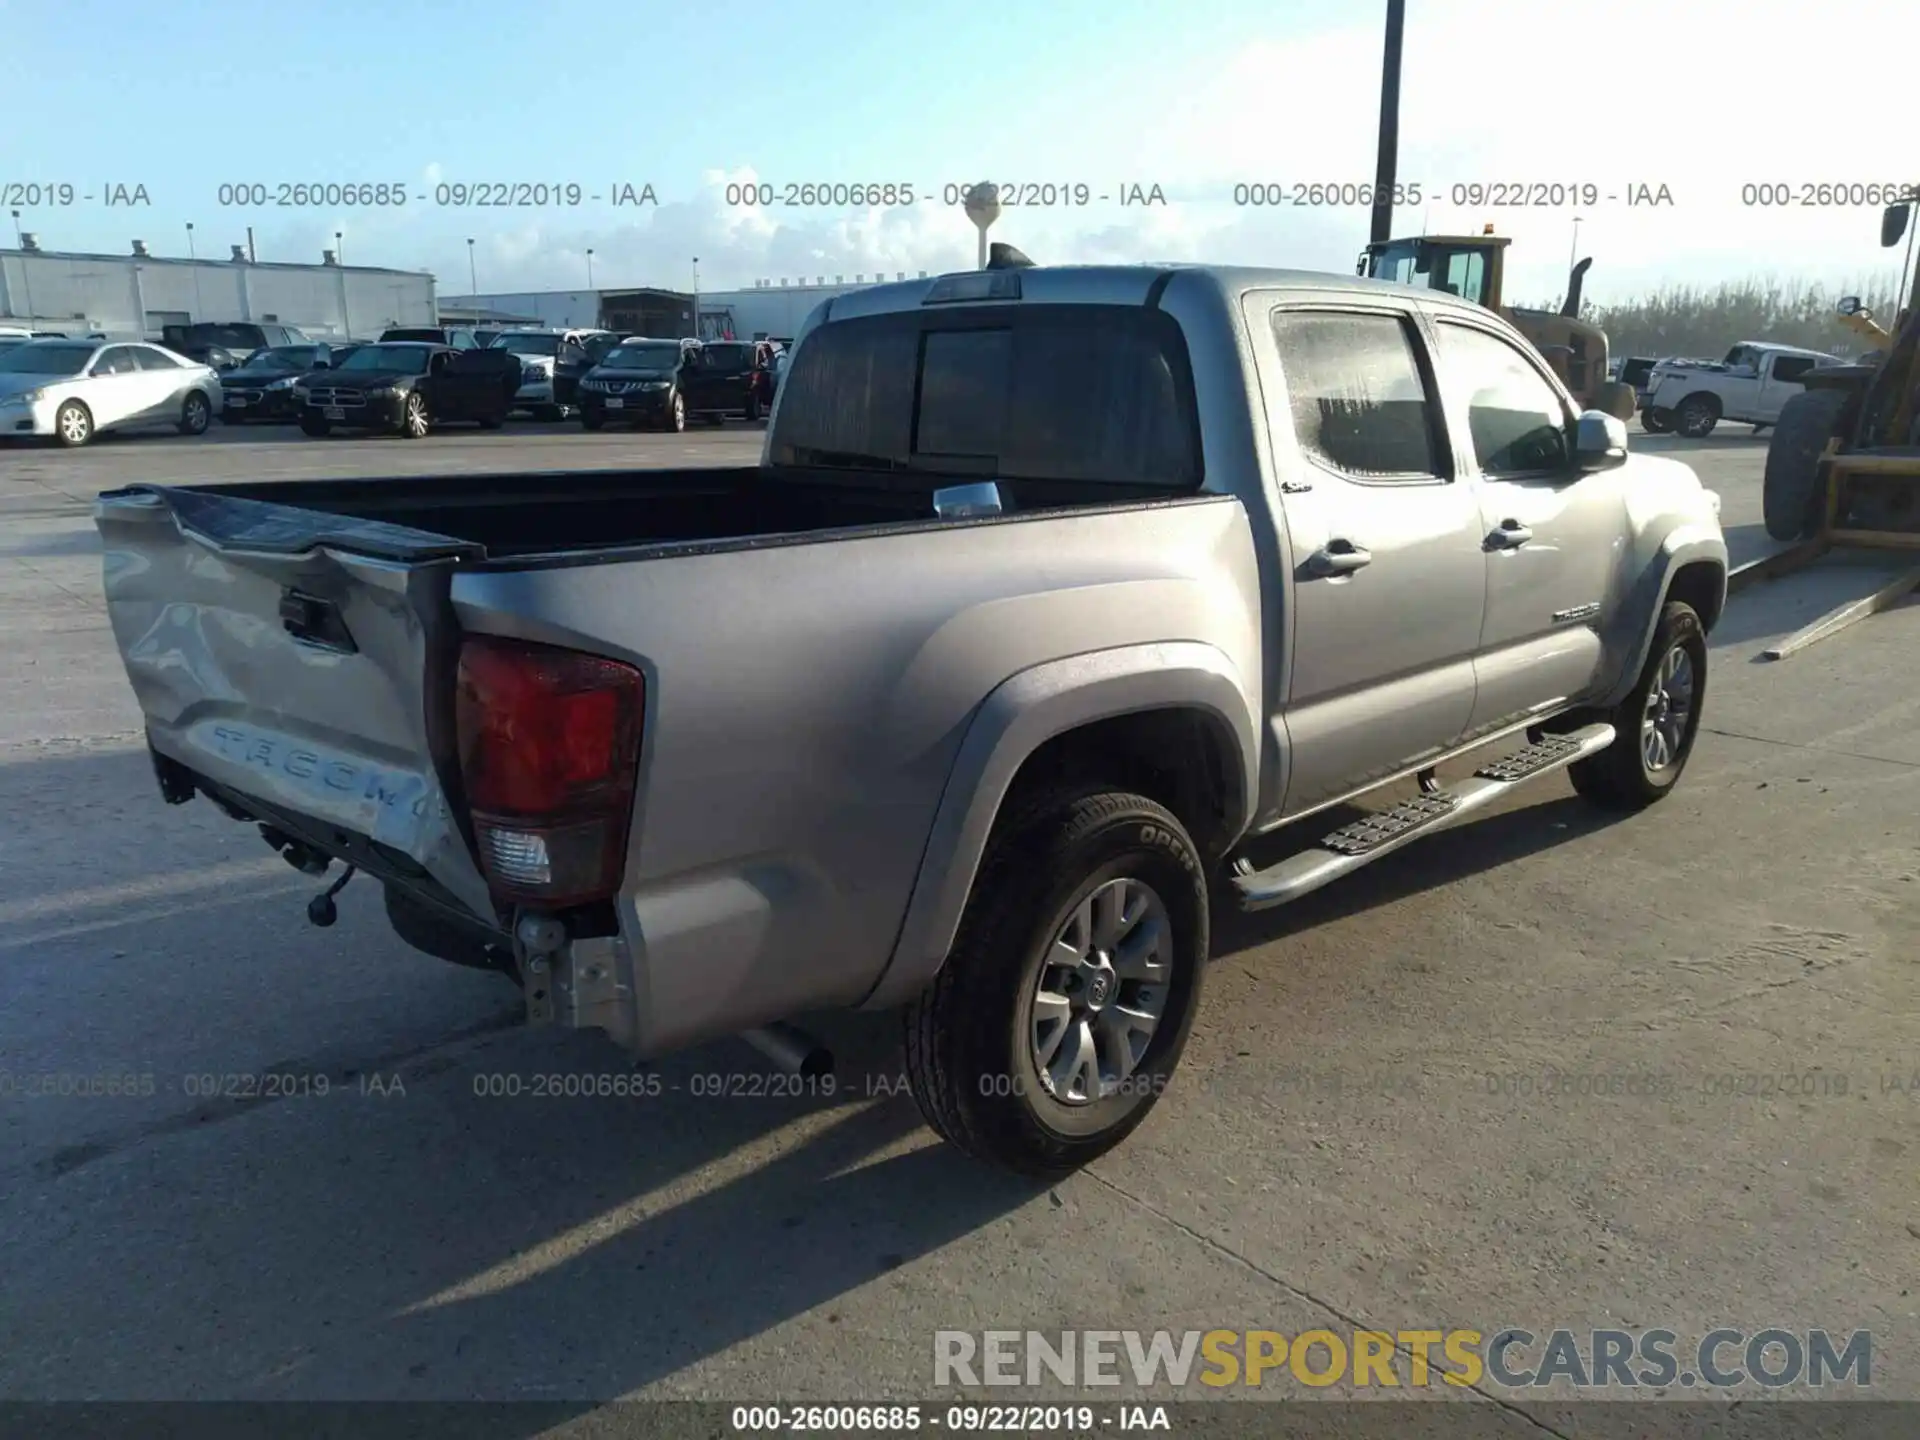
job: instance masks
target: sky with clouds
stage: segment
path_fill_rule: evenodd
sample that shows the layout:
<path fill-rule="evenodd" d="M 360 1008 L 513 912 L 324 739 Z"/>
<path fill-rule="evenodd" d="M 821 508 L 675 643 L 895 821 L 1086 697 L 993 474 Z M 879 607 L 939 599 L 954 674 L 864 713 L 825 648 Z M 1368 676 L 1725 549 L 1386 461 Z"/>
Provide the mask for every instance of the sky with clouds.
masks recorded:
<path fill-rule="evenodd" d="M 0 133 L 0 187 L 45 249 L 124 252 L 137 236 L 159 254 L 185 254 L 190 221 L 198 254 L 222 255 L 252 227 L 259 258 L 314 260 L 337 243 L 348 263 L 434 270 L 447 294 L 485 292 L 583 286 L 590 261 L 596 284 L 688 287 L 696 255 L 705 290 L 775 279 L 959 268 L 973 263 L 974 232 L 943 192 L 977 178 L 1089 193 L 1087 202 L 1009 208 L 993 231 L 1044 262 L 1207 260 L 1349 271 L 1369 228 L 1364 204 L 1236 205 L 1236 186 L 1361 185 L 1372 179 L 1385 0 L 1051 0 L 1037 7 L 996 0 L 804 0 L 737 7 L 550 3 L 398 7 L 361 0 L 282 10 L 183 0 L 152 10 L 113 0 L 0 0 L 9 53 L 65 57 L 8 79 L 12 115 L 42 118 Z M 1512 235 L 1509 293 L 1525 301 L 1559 294 L 1573 250 L 1595 258 L 1586 293 L 1605 303 L 1661 285 L 1757 275 L 1839 282 L 1891 280 L 1900 254 L 1880 250 L 1873 187 L 1920 181 L 1899 85 L 1848 82 L 1847 55 L 1898 54 L 1920 39 L 1920 8 L 1904 0 L 1826 0 L 1816 9 L 1775 0 L 1701 0 L 1657 14 L 1544 0 L 1407 0 L 1399 179 L 1423 194 L 1396 214 L 1397 232 L 1482 228 Z M 913 205 L 739 204 L 744 186 L 910 184 Z M 338 204 L 343 183 L 389 185 L 405 205 Z M 1486 186 L 1524 186 L 1545 205 L 1495 206 Z M 468 204 L 497 183 L 530 204 Z M 106 205 L 114 186 L 142 187 L 146 204 Z M 291 185 L 309 186 L 318 203 L 280 203 Z M 1119 205 L 1131 186 L 1166 203 Z M 1553 203 L 1593 186 L 1593 205 Z"/>

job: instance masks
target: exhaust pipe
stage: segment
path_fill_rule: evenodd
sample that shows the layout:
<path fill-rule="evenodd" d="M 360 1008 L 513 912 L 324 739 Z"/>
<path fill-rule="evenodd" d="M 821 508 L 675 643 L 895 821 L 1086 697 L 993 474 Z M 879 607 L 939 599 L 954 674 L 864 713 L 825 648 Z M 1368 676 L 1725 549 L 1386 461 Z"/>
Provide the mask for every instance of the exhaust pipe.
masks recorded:
<path fill-rule="evenodd" d="M 1585 274 L 1592 264 L 1592 258 L 1588 257 L 1579 261 L 1571 270 L 1567 294 L 1560 313 L 1565 318 L 1578 318 Z"/>
<path fill-rule="evenodd" d="M 821 1078 L 833 1072 L 834 1060 L 830 1050 L 820 1041 L 791 1025 L 783 1023 L 775 1023 L 767 1026 L 742 1032 L 740 1038 L 771 1060 L 785 1072 L 809 1078 Z"/>

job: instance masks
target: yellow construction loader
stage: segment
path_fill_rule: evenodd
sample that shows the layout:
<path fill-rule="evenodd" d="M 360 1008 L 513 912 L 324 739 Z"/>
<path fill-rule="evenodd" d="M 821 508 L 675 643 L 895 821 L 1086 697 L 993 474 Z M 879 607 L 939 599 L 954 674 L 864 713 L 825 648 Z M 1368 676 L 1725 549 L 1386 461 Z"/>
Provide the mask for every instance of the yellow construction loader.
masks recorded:
<path fill-rule="evenodd" d="M 1891 332 L 1852 296 L 1839 304 L 1841 321 L 1879 347 L 1865 363 L 1817 368 L 1804 377 L 1805 392 L 1787 401 L 1776 424 L 1766 457 L 1763 498 L 1766 529 L 1775 540 L 1796 542 L 1789 549 L 1734 573 L 1735 588 L 1800 569 L 1837 547 L 1920 551 L 1920 313 L 1920 269 L 1916 269 Z M 1847 604 L 1765 653 L 1779 659 L 1866 616 L 1890 608 L 1920 586 L 1919 567 L 1900 574 L 1874 594 Z M 1882 246 L 1899 245 L 1920 202 L 1910 198 L 1885 209 L 1882 226 Z"/>
<path fill-rule="evenodd" d="M 1582 406 L 1631 420 L 1637 404 L 1633 388 L 1608 379 L 1608 341 L 1603 331 L 1578 319 L 1582 282 L 1592 260 L 1585 258 L 1572 268 L 1566 297 L 1558 313 L 1503 305 L 1504 253 L 1512 238 L 1493 234 L 1491 225 L 1478 236 L 1440 235 L 1391 240 L 1369 245 L 1359 258 L 1359 275 L 1442 291 L 1476 302 L 1502 315 L 1536 347 Z"/>

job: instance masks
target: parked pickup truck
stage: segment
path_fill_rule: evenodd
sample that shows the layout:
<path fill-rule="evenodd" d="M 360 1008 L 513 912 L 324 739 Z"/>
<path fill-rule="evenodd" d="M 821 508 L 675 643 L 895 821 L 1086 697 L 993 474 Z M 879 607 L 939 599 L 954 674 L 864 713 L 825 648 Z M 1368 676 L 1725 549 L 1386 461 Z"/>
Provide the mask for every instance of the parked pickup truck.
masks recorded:
<path fill-rule="evenodd" d="M 1803 392 L 1802 378 L 1812 368 L 1842 364 L 1839 358 L 1820 352 L 1757 342 L 1735 344 L 1722 361 L 1664 360 L 1653 367 L 1641 392 L 1642 427 L 1653 433 L 1676 431 L 1687 438 L 1700 439 L 1710 435 L 1721 419 L 1749 423 L 1757 434 L 1777 421 L 1787 400 Z"/>
<path fill-rule="evenodd" d="M 799 336 L 757 466 L 132 487 L 98 497 L 107 605 L 167 801 L 206 797 L 315 876 L 342 862 L 379 880 L 395 930 L 422 951 L 516 976 L 534 1022 L 603 1029 L 643 1058 L 741 1031 L 795 1067 L 816 1062 L 789 1022 L 828 1007 L 901 1008 L 908 1075 L 928 1122 L 968 1151 L 1033 1175 L 1062 1174 L 1122 1140 L 1169 1084 L 1201 1001 L 1216 885 L 1253 910 L 1288 903 L 1559 770 L 1599 806 L 1641 808 L 1670 793 L 1694 746 L 1728 565 L 1715 499 L 1680 462 L 1630 454 L 1621 420 L 1581 413 L 1518 331 L 1471 302 L 1369 280 L 1249 268 L 1021 267 L 914 280 L 830 298 Z M 1440 764 L 1497 742 L 1506 752 L 1443 784 Z"/>

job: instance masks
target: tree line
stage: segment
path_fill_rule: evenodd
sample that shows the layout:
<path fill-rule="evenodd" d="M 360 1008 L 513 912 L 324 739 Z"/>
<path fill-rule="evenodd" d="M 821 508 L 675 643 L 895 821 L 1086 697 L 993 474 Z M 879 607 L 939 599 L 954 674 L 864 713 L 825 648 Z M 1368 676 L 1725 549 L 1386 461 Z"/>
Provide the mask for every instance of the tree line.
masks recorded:
<path fill-rule="evenodd" d="M 1891 328 L 1898 306 L 1885 278 L 1837 286 L 1761 278 L 1724 282 L 1711 288 L 1673 284 L 1647 295 L 1611 305 L 1583 303 L 1580 317 L 1604 329 L 1612 356 L 1720 358 L 1732 344 L 1747 341 L 1779 343 L 1852 357 L 1870 348 L 1868 341 L 1840 324 L 1834 309 L 1842 296 L 1858 296 L 1882 326 Z M 1557 299 L 1542 308 L 1558 311 L 1561 301 Z"/>

